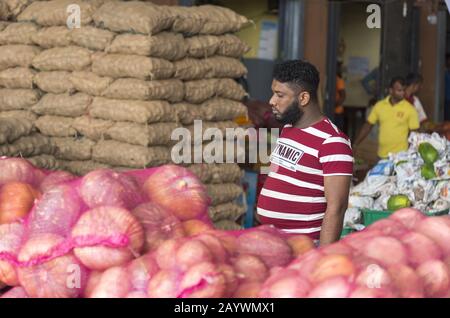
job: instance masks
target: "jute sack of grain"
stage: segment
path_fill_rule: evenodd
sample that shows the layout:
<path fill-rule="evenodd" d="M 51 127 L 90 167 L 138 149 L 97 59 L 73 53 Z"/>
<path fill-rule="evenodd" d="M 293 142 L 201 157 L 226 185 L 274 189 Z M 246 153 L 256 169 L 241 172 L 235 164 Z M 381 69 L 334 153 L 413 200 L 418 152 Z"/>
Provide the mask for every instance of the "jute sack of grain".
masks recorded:
<path fill-rule="evenodd" d="M 73 125 L 74 119 L 69 117 L 55 116 L 43 116 L 36 119 L 35 125 L 41 133 L 47 136 L 58 137 L 72 137 L 76 135 L 77 131 L 72 127 Z"/>
<path fill-rule="evenodd" d="M 38 103 L 31 108 L 36 114 L 43 115 L 50 115 L 72 117 L 78 117 L 83 115 L 87 113 L 88 109 L 92 102 L 92 97 L 88 95 L 82 93 L 78 93 L 73 95 L 67 94 L 49 94 L 44 95 Z"/>
<path fill-rule="evenodd" d="M 88 138 L 92 140 L 97 141 L 103 139 L 106 132 L 109 128 L 113 126 L 114 122 L 109 120 L 105 120 L 92 118 L 88 116 L 83 116 L 75 119 L 72 126 L 79 134 Z"/>
<path fill-rule="evenodd" d="M 9 9 L 6 3 L 2 2 L 0 2 L 0 20 L 6 20 L 9 18 L 10 14 Z M 2 25 L 0 23 L 0 32 L 3 29 L 5 28 L 3 27 L 2 29 Z M 1 282 L 0 284 L 1 286 Z M 1 23 L 1 21 L 0 22 Z"/>
<path fill-rule="evenodd" d="M 162 32 L 152 36 L 137 34 L 121 34 L 115 37 L 110 46 L 107 47 L 106 52 L 110 53 L 129 54 L 156 57 L 172 61 L 186 57 L 186 50 L 187 50 L 185 41 L 183 35 L 169 32 Z"/>
<path fill-rule="evenodd" d="M 209 57 L 215 55 L 219 47 L 220 43 L 220 38 L 216 36 L 206 35 L 201 35 L 199 36 L 194 36 L 186 38 L 185 41 L 188 48 L 188 54 L 190 57 L 201 58 Z"/>
<path fill-rule="evenodd" d="M 223 79 L 218 79 L 216 83 L 216 95 L 223 98 L 239 101 L 243 100 L 243 98 L 249 95 L 247 93 L 241 85 L 235 81 L 236 80 L 225 78 L 221 78 Z"/>
<path fill-rule="evenodd" d="M 0 146 L 0 156 L 7 156 L 11 157 L 20 156 L 26 157 L 39 155 L 44 154 L 51 154 L 55 151 L 50 141 L 49 137 L 44 136 L 41 134 L 36 133 L 29 136 L 25 136 L 20 138 L 11 144 L 7 144 Z"/>
<path fill-rule="evenodd" d="M 228 220 L 221 220 L 213 223 L 215 228 L 219 230 L 228 231 L 235 231 L 242 230 L 243 228 L 243 226 L 239 224 L 234 221 Z"/>
<path fill-rule="evenodd" d="M 43 26 L 63 26 L 67 25 L 68 19 L 73 11 L 68 11 L 71 5 L 78 5 L 80 9 L 80 21 L 81 25 L 88 25 L 92 20 L 92 15 L 96 9 L 94 4 L 87 0 L 54 0 L 50 1 L 38 1 L 34 2 L 23 11 L 17 18 L 18 21 L 32 21 Z"/>
<path fill-rule="evenodd" d="M 219 43 L 217 53 L 219 55 L 231 57 L 238 58 L 242 57 L 245 53 L 249 52 L 251 48 L 243 41 L 235 35 L 231 34 L 226 34 L 218 37 Z"/>
<path fill-rule="evenodd" d="M 70 79 L 71 73 L 66 71 L 54 71 L 50 72 L 39 72 L 35 75 L 34 79 L 34 83 L 44 92 L 56 94 L 73 93 L 75 89 Z"/>
<path fill-rule="evenodd" d="M 248 115 L 247 107 L 241 103 L 236 101 L 219 98 L 214 98 L 204 102 L 200 107 L 201 108 L 202 116 L 205 120 L 214 121 L 232 120 L 238 117 Z"/>
<path fill-rule="evenodd" d="M 57 159 L 70 160 L 90 160 L 92 156 L 92 150 L 96 142 L 90 140 L 86 138 L 74 139 L 76 138 L 67 138 L 51 137 L 50 139 L 52 144 L 55 148 L 55 156 Z"/>
<path fill-rule="evenodd" d="M 174 62 L 175 72 L 175 78 L 183 80 L 191 80 L 202 79 L 209 76 L 207 75 L 212 73 L 212 65 L 204 60 L 192 58 L 185 58 L 181 60 Z"/>
<path fill-rule="evenodd" d="M 189 7 L 179 6 L 171 6 L 166 8 L 175 18 L 172 27 L 172 32 L 182 33 L 186 35 L 194 35 L 199 34 L 203 26 L 206 22 L 206 18 L 201 15 L 200 13 L 195 10 L 190 9 Z"/>
<path fill-rule="evenodd" d="M 113 54 L 98 54 L 93 57 L 92 71 L 98 75 L 116 78 L 130 77 L 145 80 L 167 79 L 172 77 L 175 71 L 174 66 L 172 63 L 166 60 L 158 58 L 152 58 L 135 55 Z"/>
<path fill-rule="evenodd" d="M 42 52 L 33 59 L 32 65 L 36 68 L 42 71 L 80 71 L 84 69 L 91 64 L 91 52 L 87 49 L 75 46 L 67 46 L 69 47 L 57 48 L 53 48 Z"/>
<path fill-rule="evenodd" d="M 189 125 L 193 123 L 193 121 L 197 119 L 201 120 L 202 118 L 202 114 L 199 105 L 195 104 L 192 104 L 184 102 L 179 102 L 181 103 L 176 103 L 171 105 L 177 115 L 177 121 L 178 121 L 185 125 Z"/>
<path fill-rule="evenodd" d="M 100 163 L 93 161 L 89 160 L 85 161 L 76 161 L 58 160 L 59 169 L 67 171 L 73 174 L 80 176 L 82 176 L 92 171 L 102 169 L 106 169 L 111 168 L 111 166 L 106 164 Z"/>
<path fill-rule="evenodd" d="M 108 98 L 117 99 L 150 100 L 167 100 L 171 102 L 176 102 L 181 101 L 184 97 L 184 83 L 179 80 L 172 79 L 168 80 L 147 81 L 126 78 L 128 79 L 118 79 L 111 84 L 101 95 Z"/>
<path fill-rule="evenodd" d="M 215 222 L 223 220 L 235 221 L 243 215 L 246 211 L 245 212 L 245 207 L 237 204 L 235 203 L 230 202 L 222 204 L 221 204 L 214 206 L 210 206 L 208 212 L 209 215 L 212 221 Z"/>
<path fill-rule="evenodd" d="M 81 47 L 84 47 L 91 50 L 102 51 L 111 43 L 115 36 L 113 32 L 106 30 L 99 29 L 91 26 L 84 26 L 84 27 L 72 29 L 70 33 L 70 38 L 73 43 Z"/>
<path fill-rule="evenodd" d="M 0 111 L 23 110 L 28 110 L 39 101 L 40 95 L 38 90 L 20 89 L 0 89 Z"/>
<path fill-rule="evenodd" d="M 201 29 L 200 34 L 207 34 L 218 35 L 228 33 L 233 33 L 238 31 L 249 24 L 250 22 L 246 17 L 242 16 L 227 8 L 219 6 L 209 5 L 204 5 L 197 7 L 192 7 L 191 10 L 197 10 L 202 16 L 206 18 L 206 22 Z"/>
<path fill-rule="evenodd" d="M 201 143 L 201 140 L 192 140 L 191 154 L 192 154 L 191 162 L 198 164 L 199 163 L 213 164 L 214 163 L 220 164 L 227 163 L 246 163 L 246 150 L 245 145 L 240 143 L 221 139 L 222 136 L 220 130 L 211 130 L 207 133 L 213 132 L 217 133 L 213 137 L 213 141 Z"/>
<path fill-rule="evenodd" d="M 11 22 L 1 21 L 0 22 L 0 31 L 3 31 L 10 23 Z M 1 3 L 0 6 L 1 8 Z"/>
<path fill-rule="evenodd" d="M 143 168 L 161 165 L 170 162 L 170 152 L 168 148 L 164 147 L 147 147 L 132 145 L 111 140 L 106 140 L 104 141 L 100 141 L 94 146 L 93 155 L 93 160 L 115 166 L 119 166 L 135 168 Z"/>
<path fill-rule="evenodd" d="M 125 100 L 118 100 L 95 97 L 88 113 L 93 117 L 101 119 L 117 121 L 127 121 L 144 124 L 146 123 L 165 122 L 174 122 L 176 119 L 176 115 L 173 111 L 169 103 L 164 101 L 147 101 Z"/>
<path fill-rule="evenodd" d="M 65 26 L 55 26 L 53 27 L 47 27 L 41 29 L 33 35 L 32 40 L 35 44 L 43 48 L 48 49 L 58 47 L 63 47 L 72 45 L 71 35 L 70 37 L 71 30 Z"/>
<path fill-rule="evenodd" d="M 232 58 L 221 56 L 216 56 L 204 59 L 203 63 L 210 65 L 211 71 L 205 76 L 212 78 L 239 78 L 247 74 L 247 69 L 239 60 Z"/>
<path fill-rule="evenodd" d="M 243 188 L 237 184 L 231 183 L 225 184 L 207 184 L 206 186 L 208 194 L 211 199 L 211 205 L 213 206 L 225 203 L 230 202 L 238 198 L 243 192 Z"/>
<path fill-rule="evenodd" d="M 26 120 L 32 123 L 34 123 L 38 116 L 31 111 L 29 110 L 15 110 L 11 111 L 0 111 L 0 118 L 17 118 Z"/>
<path fill-rule="evenodd" d="M 15 67 L 17 68 L 12 68 L 4 70 L 5 71 L 0 71 L 0 87 L 15 89 L 33 89 L 33 79 L 36 73 L 35 71 L 28 68 L 20 67 Z"/>
<path fill-rule="evenodd" d="M 112 31 L 119 32 L 133 32 L 152 35 L 167 29 L 172 25 L 174 18 L 168 11 L 161 7 L 145 2 L 134 1 L 124 2 L 111 1 L 106 3 L 97 10 L 93 16 L 96 26 L 102 28 L 106 28 Z"/>
<path fill-rule="evenodd" d="M 204 79 L 202 80 L 188 81 L 184 83 L 185 89 L 185 95 L 184 100 L 190 103 L 198 104 L 203 102 L 211 98 L 216 95 L 217 79 Z"/>
<path fill-rule="evenodd" d="M 32 0 L 2 0 L 8 8 L 9 11 L 11 16 L 15 17 L 19 15 L 32 1 Z"/>
<path fill-rule="evenodd" d="M 51 170 L 55 170 L 59 168 L 59 164 L 57 159 L 52 155 L 47 155 L 42 155 L 31 157 L 26 159 L 35 166 L 40 168 L 42 169 Z"/>
<path fill-rule="evenodd" d="M 69 77 L 69 79 L 75 89 L 80 92 L 95 96 L 101 96 L 103 91 L 105 91 L 113 81 L 113 79 L 108 77 L 102 77 L 95 74 L 91 72 L 82 71 L 78 72 L 73 72 Z"/>
<path fill-rule="evenodd" d="M 32 23 L 10 23 L 4 30 L 0 32 L 0 45 L 12 45 L 16 44 L 31 45 L 33 44 L 32 38 L 38 31 L 38 26 Z"/>
<path fill-rule="evenodd" d="M 21 45 L 5 45 L 0 47 L 0 71 L 8 68 L 17 67 L 29 67 L 36 56 L 41 52 L 40 48 L 35 46 Z"/>
<path fill-rule="evenodd" d="M 235 122 L 231 121 L 220 121 L 214 122 L 206 121 L 202 121 L 201 123 L 202 135 L 204 135 L 207 129 L 208 131 L 209 129 L 208 134 L 216 134 L 214 133 L 221 134 L 225 139 L 226 133 L 226 128 L 235 129 L 239 127 Z M 186 127 L 190 131 L 191 135 L 192 136 L 197 135 L 197 130 L 200 128 L 196 128 L 195 122 L 194 125 L 190 125 Z M 199 127 L 201 126 L 196 126 Z"/>
<path fill-rule="evenodd" d="M 171 139 L 172 131 L 179 126 L 175 123 L 157 123 L 149 125 L 140 125 L 135 123 L 125 122 L 117 122 L 107 130 L 105 136 L 106 138 L 135 145 L 146 146 L 155 146 L 162 145 L 166 146 L 173 143 Z"/>
<path fill-rule="evenodd" d="M 13 118 L 0 118 L 0 144 L 11 143 L 24 136 L 29 136 L 32 132 L 34 127 L 33 122 L 26 119 L 21 118 L 17 118 L 11 117 Z"/>
<path fill-rule="evenodd" d="M 188 168 L 201 179 L 202 183 L 214 184 L 229 183 L 236 183 L 241 179 L 243 174 L 238 164 L 232 163 L 222 163 L 220 164 L 194 164 L 188 167 Z"/>

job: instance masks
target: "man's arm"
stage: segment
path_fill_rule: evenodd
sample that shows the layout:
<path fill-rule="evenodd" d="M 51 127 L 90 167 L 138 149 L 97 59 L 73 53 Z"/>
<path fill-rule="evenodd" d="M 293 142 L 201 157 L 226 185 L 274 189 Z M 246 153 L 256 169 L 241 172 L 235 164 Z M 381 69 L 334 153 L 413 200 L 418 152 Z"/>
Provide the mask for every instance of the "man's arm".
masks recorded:
<path fill-rule="evenodd" d="M 373 125 L 368 122 L 365 122 L 358 135 L 354 143 L 355 146 L 357 146 L 368 136 L 371 131 L 373 127 Z"/>
<path fill-rule="evenodd" d="M 327 203 L 327 207 L 322 225 L 320 240 L 320 245 L 330 244 L 338 240 L 339 240 L 343 227 L 344 216 L 348 205 L 349 192 L 352 176 L 343 175 L 341 176 L 329 176 L 324 177 L 325 196 Z"/>

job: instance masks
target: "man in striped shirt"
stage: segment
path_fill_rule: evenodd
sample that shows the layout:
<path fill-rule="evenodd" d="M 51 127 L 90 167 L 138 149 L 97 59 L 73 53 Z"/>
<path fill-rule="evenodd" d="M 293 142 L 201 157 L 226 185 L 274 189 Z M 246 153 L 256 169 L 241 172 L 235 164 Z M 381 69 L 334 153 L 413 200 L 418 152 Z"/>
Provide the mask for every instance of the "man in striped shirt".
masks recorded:
<path fill-rule="evenodd" d="M 271 224 L 287 233 L 294 234 L 305 234 L 316 240 L 320 240 L 321 245 L 328 244 L 338 240 L 342 231 L 344 214 L 347 207 L 349 192 L 353 170 L 353 158 L 350 140 L 329 119 L 322 114 L 319 106 L 317 93 L 319 82 L 319 73 L 312 64 L 298 60 L 280 63 L 275 67 L 272 85 L 273 96 L 270 101 L 275 116 L 284 126 L 271 157 L 271 171 L 259 196 L 257 210 L 258 219 L 264 224 Z"/>

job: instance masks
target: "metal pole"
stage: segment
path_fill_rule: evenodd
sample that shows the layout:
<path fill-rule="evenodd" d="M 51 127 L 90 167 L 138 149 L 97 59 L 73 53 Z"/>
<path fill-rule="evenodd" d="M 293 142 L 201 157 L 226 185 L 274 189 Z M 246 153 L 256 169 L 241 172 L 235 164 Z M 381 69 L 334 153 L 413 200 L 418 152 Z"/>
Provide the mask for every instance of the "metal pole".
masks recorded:
<path fill-rule="evenodd" d="M 280 56 L 282 60 L 302 59 L 304 56 L 304 9 L 305 7 L 304 0 L 280 0 L 280 25 L 279 32 L 280 38 L 279 43 L 281 52 Z"/>
<path fill-rule="evenodd" d="M 437 48 L 436 65 L 436 74 L 435 81 L 436 85 L 435 94 L 434 117 L 434 122 L 439 122 L 443 121 L 444 117 L 444 107 L 440 107 L 444 105 L 444 93 L 445 63 L 446 42 L 447 12 L 441 10 L 437 12 L 438 22 L 437 28 L 438 38 Z"/>

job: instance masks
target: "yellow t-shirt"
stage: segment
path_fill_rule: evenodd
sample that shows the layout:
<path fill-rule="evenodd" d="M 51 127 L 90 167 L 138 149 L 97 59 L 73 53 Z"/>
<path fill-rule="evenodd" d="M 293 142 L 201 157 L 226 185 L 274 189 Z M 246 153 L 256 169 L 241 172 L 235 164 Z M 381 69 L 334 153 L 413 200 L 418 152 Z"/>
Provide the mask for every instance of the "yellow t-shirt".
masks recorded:
<path fill-rule="evenodd" d="M 373 125 L 379 122 L 379 141 L 378 156 L 382 158 L 386 158 L 390 152 L 395 153 L 407 150 L 408 148 L 408 139 L 409 131 L 417 129 L 420 127 L 417 111 L 415 109 L 408 101 L 404 100 L 394 105 L 390 105 L 389 96 L 380 101 L 375 105 L 368 118 L 368 122 Z"/>

